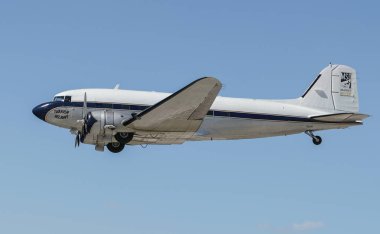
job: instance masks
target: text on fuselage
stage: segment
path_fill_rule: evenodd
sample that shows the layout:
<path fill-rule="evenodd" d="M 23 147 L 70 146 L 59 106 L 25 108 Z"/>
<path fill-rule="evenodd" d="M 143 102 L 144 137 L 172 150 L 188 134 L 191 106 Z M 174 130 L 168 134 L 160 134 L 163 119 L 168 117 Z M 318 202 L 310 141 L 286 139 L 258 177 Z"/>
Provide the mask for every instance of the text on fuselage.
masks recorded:
<path fill-rule="evenodd" d="M 62 109 L 57 109 L 55 110 L 54 111 L 54 118 L 59 119 L 68 119 L 69 115 L 70 112 L 68 110 Z"/>

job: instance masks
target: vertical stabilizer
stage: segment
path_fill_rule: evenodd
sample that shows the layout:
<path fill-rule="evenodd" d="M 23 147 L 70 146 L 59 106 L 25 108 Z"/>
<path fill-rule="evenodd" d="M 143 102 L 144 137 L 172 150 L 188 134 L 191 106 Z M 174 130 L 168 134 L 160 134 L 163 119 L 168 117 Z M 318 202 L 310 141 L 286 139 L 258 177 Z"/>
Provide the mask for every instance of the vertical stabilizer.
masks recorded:
<path fill-rule="evenodd" d="M 341 111 L 355 113 L 359 112 L 359 103 L 357 85 L 356 72 L 353 68 L 343 65 L 330 65 L 322 70 L 316 79 L 313 83 L 301 98 L 301 104 L 309 107 L 321 109 Z"/>

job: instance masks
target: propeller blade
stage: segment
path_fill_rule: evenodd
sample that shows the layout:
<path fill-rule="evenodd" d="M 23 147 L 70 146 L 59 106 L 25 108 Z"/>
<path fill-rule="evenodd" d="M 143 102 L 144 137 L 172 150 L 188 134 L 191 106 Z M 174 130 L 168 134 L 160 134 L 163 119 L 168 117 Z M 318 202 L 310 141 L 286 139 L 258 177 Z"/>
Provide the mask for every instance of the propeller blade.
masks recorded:
<path fill-rule="evenodd" d="M 75 141 L 75 148 L 78 147 L 79 147 L 80 143 L 80 136 L 79 132 L 76 136 Z"/>
<path fill-rule="evenodd" d="M 84 96 L 84 101 L 83 105 L 82 114 L 83 119 L 87 119 L 87 95 L 85 91 Z"/>
<path fill-rule="evenodd" d="M 85 138 L 85 136 L 86 136 L 88 132 L 87 131 L 87 121 L 85 120 L 83 125 L 82 128 L 82 132 L 81 132 Z"/>

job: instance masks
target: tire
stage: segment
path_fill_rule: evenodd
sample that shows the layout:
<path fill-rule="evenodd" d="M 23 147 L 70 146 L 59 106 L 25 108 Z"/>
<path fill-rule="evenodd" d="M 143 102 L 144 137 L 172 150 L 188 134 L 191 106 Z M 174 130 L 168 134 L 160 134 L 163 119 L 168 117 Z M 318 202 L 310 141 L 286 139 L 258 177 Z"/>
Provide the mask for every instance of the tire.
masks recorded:
<path fill-rule="evenodd" d="M 125 145 L 126 144 L 122 144 L 118 142 L 111 142 L 113 143 L 108 143 L 107 146 L 107 148 L 110 152 L 115 153 L 119 153 L 124 149 Z"/>
<path fill-rule="evenodd" d="M 319 136 L 315 136 L 313 139 L 313 143 L 316 145 L 320 145 L 322 142 L 322 138 Z"/>
<path fill-rule="evenodd" d="M 117 141 L 122 144 L 126 144 L 130 142 L 133 138 L 133 136 L 134 134 L 130 132 L 119 132 L 114 136 Z"/>

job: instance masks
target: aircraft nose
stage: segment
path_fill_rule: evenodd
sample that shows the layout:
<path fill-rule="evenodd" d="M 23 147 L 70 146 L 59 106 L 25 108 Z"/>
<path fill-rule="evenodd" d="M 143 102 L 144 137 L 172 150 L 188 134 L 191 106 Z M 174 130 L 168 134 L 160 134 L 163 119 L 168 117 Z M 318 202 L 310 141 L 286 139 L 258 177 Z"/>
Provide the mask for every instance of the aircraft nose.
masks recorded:
<path fill-rule="evenodd" d="M 45 121 L 45 117 L 48 111 L 46 107 L 49 105 L 47 104 L 41 104 L 34 107 L 32 111 L 35 116 L 44 121 Z"/>

